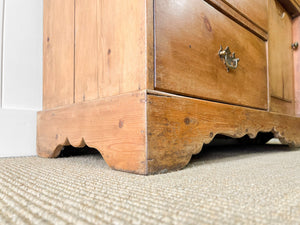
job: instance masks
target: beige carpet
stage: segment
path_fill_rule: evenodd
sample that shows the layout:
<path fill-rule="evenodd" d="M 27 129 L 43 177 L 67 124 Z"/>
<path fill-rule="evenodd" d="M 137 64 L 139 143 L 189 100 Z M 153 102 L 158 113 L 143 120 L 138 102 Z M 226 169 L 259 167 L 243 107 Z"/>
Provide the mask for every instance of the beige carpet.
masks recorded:
<path fill-rule="evenodd" d="M 200 155 L 193 159 L 189 166 L 184 170 L 167 174 L 146 177 L 114 171 L 107 167 L 100 155 L 79 156 L 70 158 L 48 159 L 43 159 L 35 157 L 0 159 L 0 224 L 131 224 L 269 224 L 300 224 L 300 151 L 287 151 L 286 147 L 272 145 L 263 147 L 212 147 L 203 151 Z"/>

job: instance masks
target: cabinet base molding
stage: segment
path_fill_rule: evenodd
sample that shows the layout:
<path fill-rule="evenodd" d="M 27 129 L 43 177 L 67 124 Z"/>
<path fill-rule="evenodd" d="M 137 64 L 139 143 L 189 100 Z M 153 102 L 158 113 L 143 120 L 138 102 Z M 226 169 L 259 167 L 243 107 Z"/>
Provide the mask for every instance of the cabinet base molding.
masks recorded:
<path fill-rule="evenodd" d="M 192 156 L 200 152 L 204 144 L 210 143 L 217 134 L 228 136 L 234 138 L 240 138 L 247 135 L 251 138 L 255 138 L 259 132 L 271 132 L 284 144 L 294 147 L 300 147 L 300 118 L 259 110 L 174 95 L 153 91 L 140 91 L 97 100 L 44 111 L 38 113 L 37 140 L 37 152 L 40 157 L 57 157 L 64 147 L 70 145 L 77 147 L 89 146 L 98 150 L 108 165 L 113 169 L 145 175 L 168 172 L 184 168 L 189 162 Z"/>

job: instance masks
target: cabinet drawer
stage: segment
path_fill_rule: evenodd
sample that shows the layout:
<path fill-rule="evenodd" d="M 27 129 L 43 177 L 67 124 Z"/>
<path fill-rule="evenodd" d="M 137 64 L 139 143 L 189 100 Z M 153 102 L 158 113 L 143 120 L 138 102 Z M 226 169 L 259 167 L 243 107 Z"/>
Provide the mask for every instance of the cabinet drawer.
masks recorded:
<path fill-rule="evenodd" d="M 162 90 L 185 95 L 192 96 L 234 104 L 248 106 L 256 108 L 267 109 L 267 76 L 266 47 L 265 42 L 260 39 L 203 1 L 195 0 L 184 1 L 180 0 L 160 0 L 155 3 L 156 70 L 155 81 L 155 89 Z M 224 49 L 227 45 L 233 53 L 235 51 L 236 57 L 240 59 L 237 69 L 231 69 L 228 73 L 225 64 L 220 58 L 218 54 L 221 44 Z"/>
<path fill-rule="evenodd" d="M 226 2 L 234 8 L 241 12 L 243 14 L 249 19 L 253 21 L 255 24 L 259 26 L 266 31 L 268 30 L 268 0 L 223 0 Z"/>

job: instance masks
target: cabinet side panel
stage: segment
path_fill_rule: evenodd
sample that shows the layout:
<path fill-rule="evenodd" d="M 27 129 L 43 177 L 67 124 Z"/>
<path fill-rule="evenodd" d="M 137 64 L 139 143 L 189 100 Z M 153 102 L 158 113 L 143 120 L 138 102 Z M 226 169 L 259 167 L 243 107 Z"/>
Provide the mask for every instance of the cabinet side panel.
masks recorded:
<path fill-rule="evenodd" d="M 270 86 L 271 96 L 280 99 L 287 101 L 293 101 L 293 97 L 294 93 L 293 88 L 293 60 L 291 44 L 292 42 L 292 23 L 290 15 L 286 12 L 284 8 L 275 0 L 269 0 L 269 62 Z"/>
<path fill-rule="evenodd" d="M 300 115 L 300 48 L 298 47 L 299 48 L 295 51 L 294 52 L 294 67 L 295 85 L 295 92 L 296 110 L 296 114 L 299 115 Z M 293 34 L 294 42 L 298 42 L 300 45 L 300 16 L 298 16 L 295 20 L 294 18 L 293 27 Z"/>
<path fill-rule="evenodd" d="M 75 0 L 75 16 L 76 14 L 75 23 L 75 102 L 82 102 L 99 98 L 98 88 L 97 53 L 98 40 L 97 42 L 97 0 Z"/>
<path fill-rule="evenodd" d="M 54 108 L 60 106 L 71 104 L 73 103 L 74 93 L 74 0 L 44 0 L 44 36 L 43 40 L 44 46 L 43 73 L 44 77 L 43 104 L 44 109 Z"/>
<path fill-rule="evenodd" d="M 145 89 L 146 85 L 146 0 L 97 0 L 98 2 L 97 8 L 98 32 L 98 72 L 99 92 L 100 96 L 109 96 L 133 91 L 141 89 Z"/>

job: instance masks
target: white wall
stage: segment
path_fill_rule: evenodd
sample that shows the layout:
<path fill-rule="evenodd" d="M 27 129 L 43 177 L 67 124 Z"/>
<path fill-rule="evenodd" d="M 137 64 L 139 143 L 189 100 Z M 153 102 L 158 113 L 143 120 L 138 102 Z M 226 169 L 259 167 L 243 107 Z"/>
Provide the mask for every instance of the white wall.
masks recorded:
<path fill-rule="evenodd" d="M 4 108 L 29 109 L 39 110 L 42 106 L 42 100 L 41 96 L 42 88 L 42 20 L 42 0 L 5 0 L 5 4 L 3 46 L 3 89 L 2 104 Z"/>
<path fill-rule="evenodd" d="M 0 125 L 1 123 L 0 131 L 0 157 L 25 156 L 36 155 L 36 112 L 32 110 L 16 110 L 2 109 L 0 112 Z"/>
<path fill-rule="evenodd" d="M 4 9 L 3 0 L 0 0 L 0 111 L 2 107 L 2 53 L 3 55 L 2 47 L 3 41 L 2 43 L 3 31 L 3 13 Z M 1 127 L 1 123 L 0 125 Z"/>
<path fill-rule="evenodd" d="M 0 29 L 3 34 L 3 39 L 0 43 L 3 43 L 1 64 L 2 78 L 2 85 L 0 82 L 2 97 L 2 110 L 0 107 L 0 157 L 7 156 L 13 156 L 36 155 L 36 112 L 42 109 L 42 48 L 43 0 L 0 0 L 0 11 L 4 12 L 4 16 L 0 16 L 0 23 L 4 26 Z"/>

